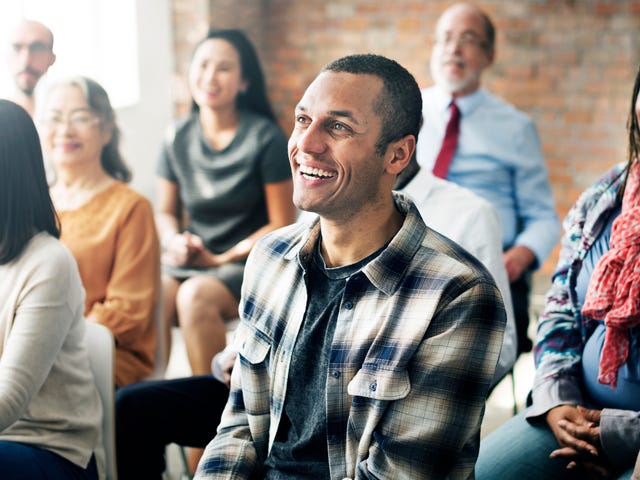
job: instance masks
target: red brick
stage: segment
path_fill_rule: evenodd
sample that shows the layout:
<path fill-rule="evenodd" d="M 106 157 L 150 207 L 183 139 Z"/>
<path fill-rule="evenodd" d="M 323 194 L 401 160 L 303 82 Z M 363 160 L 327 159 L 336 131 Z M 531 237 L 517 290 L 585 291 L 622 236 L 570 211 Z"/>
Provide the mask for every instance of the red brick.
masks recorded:
<path fill-rule="evenodd" d="M 559 215 L 564 216 L 583 189 L 611 165 L 626 158 L 626 125 L 632 87 L 639 58 L 635 36 L 640 27 L 640 0 L 551 1 L 523 0 L 516 2 L 485 0 L 483 4 L 497 26 L 497 54 L 494 65 L 483 76 L 483 86 L 520 107 L 537 122 Z M 294 106 L 308 84 L 326 62 L 348 53 L 374 51 L 398 60 L 412 72 L 421 86 L 430 85 L 429 60 L 435 25 L 439 15 L 451 0 L 396 0 L 392 2 L 378 2 L 374 0 L 334 0 L 328 4 L 325 0 L 172 0 L 174 33 L 175 75 L 172 83 L 176 115 L 187 112 L 190 103 L 185 77 L 193 46 L 208 24 L 245 29 L 255 43 L 264 68 L 270 94 L 282 128 L 290 132 Z M 540 270 L 552 273 L 557 257 L 557 248 Z"/>

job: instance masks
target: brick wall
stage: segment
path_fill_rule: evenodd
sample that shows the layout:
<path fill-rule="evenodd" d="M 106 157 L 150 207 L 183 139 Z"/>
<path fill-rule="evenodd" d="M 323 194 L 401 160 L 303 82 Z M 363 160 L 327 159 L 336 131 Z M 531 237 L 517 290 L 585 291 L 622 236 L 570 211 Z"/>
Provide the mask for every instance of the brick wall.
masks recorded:
<path fill-rule="evenodd" d="M 530 114 L 538 126 L 559 214 L 563 216 L 582 190 L 610 165 L 624 159 L 626 152 L 625 124 L 636 66 L 640 63 L 640 0 L 527 0 L 509 1 L 487 0 L 479 4 L 493 17 L 497 30 L 497 55 L 495 64 L 485 75 L 483 85 Z M 428 65 L 435 23 L 439 15 L 451 2 L 435 0 L 398 0 L 383 2 L 374 0 L 173 0 L 176 64 L 175 88 L 176 114 L 185 112 L 190 99 L 183 80 L 193 44 L 204 32 L 208 24 L 245 29 L 257 46 L 266 74 L 270 95 L 282 126 L 287 133 L 291 129 L 293 108 L 310 82 L 325 63 L 340 56 L 352 53 L 374 52 L 396 59 L 413 73 L 421 86 L 431 85 Z M 542 275 L 551 274 L 557 258 L 557 249 L 541 270 Z"/>

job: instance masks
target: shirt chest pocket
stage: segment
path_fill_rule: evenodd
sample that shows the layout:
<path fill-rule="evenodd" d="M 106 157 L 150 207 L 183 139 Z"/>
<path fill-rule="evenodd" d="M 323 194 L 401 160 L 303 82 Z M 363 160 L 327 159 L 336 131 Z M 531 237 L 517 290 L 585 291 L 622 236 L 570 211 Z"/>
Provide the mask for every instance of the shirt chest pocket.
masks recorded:
<path fill-rule="evenodd" d="M 236 335 L 236 347 L 240 356 L 253 365 L 264 363 L 270 350 L 271 342 L 269 338 L 261 331 L 242 322 L 238 327 Z"/>
<path fill-rule="evenodd" d="M 405 369 L 389 370 L 381 369 L 375 370 L 373 369 L 361 368 L 349 383 L 347 388 L 350 395 L 364 397 L 375 400 L 389 401 L 398 400 L 406 397 L 411 390 L 411 386 L 408 371 Z"/>

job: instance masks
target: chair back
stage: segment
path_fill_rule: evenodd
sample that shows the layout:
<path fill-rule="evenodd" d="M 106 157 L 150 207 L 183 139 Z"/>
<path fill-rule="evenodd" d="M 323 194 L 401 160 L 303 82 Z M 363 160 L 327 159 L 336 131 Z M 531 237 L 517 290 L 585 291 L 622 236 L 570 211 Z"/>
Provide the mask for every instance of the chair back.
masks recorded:
<path fill-rule="evenodd" d="M 89 354 L 90 365 L 100 397 L 103 406 L 102 435 L 106 464 L 106 480 L 117 480 L 117 474 L 115 452 L 115 377 L 114 371 L 115 353 L 114 339 L 110 330 L 102 324 L 86 321 L 86 335 Z"/>
<path fill-rule="evenodd" d="M 168 362 L 167 353 L 167 348 L 164 333 L 165 332 L 164 321 L 162 286 L 160 279 L 159 278 L 158 284 L 156 305 L 154 311 L 154 317 L 156 332 L 156 345 L 154 353 L 154 367 L 152 371 L 144 380 L 158 380 L 164 378 Z"/>

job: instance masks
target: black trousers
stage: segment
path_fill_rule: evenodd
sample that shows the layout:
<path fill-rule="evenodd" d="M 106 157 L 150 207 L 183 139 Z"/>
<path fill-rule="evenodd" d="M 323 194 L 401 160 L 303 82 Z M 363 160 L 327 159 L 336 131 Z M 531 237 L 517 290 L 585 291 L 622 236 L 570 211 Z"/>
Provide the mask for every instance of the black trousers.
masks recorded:
<path fill-rule="evenodd" d="M 531 340 L 528 336 L 529 317 L 530 294 L 532 283 L 532 273 L 529 269 L 517 280 L 510 284 L 518 342 L 517 354 L 518 356 L 522 353 L 531 351 L 533 345 Z"/>
<path fill-rule="evenodd" d="M 176 443 L 183 446 L 204 448 L 213 439 L 228 397 L 228 387 L 210 375 L 206 375 L 169 380 L 149 381 L 132 384 L 116 390 L 116 447 L 118 476 L 120 480 L 161 479 L 166 466 L 164 454 L 167 444 Z"/>

